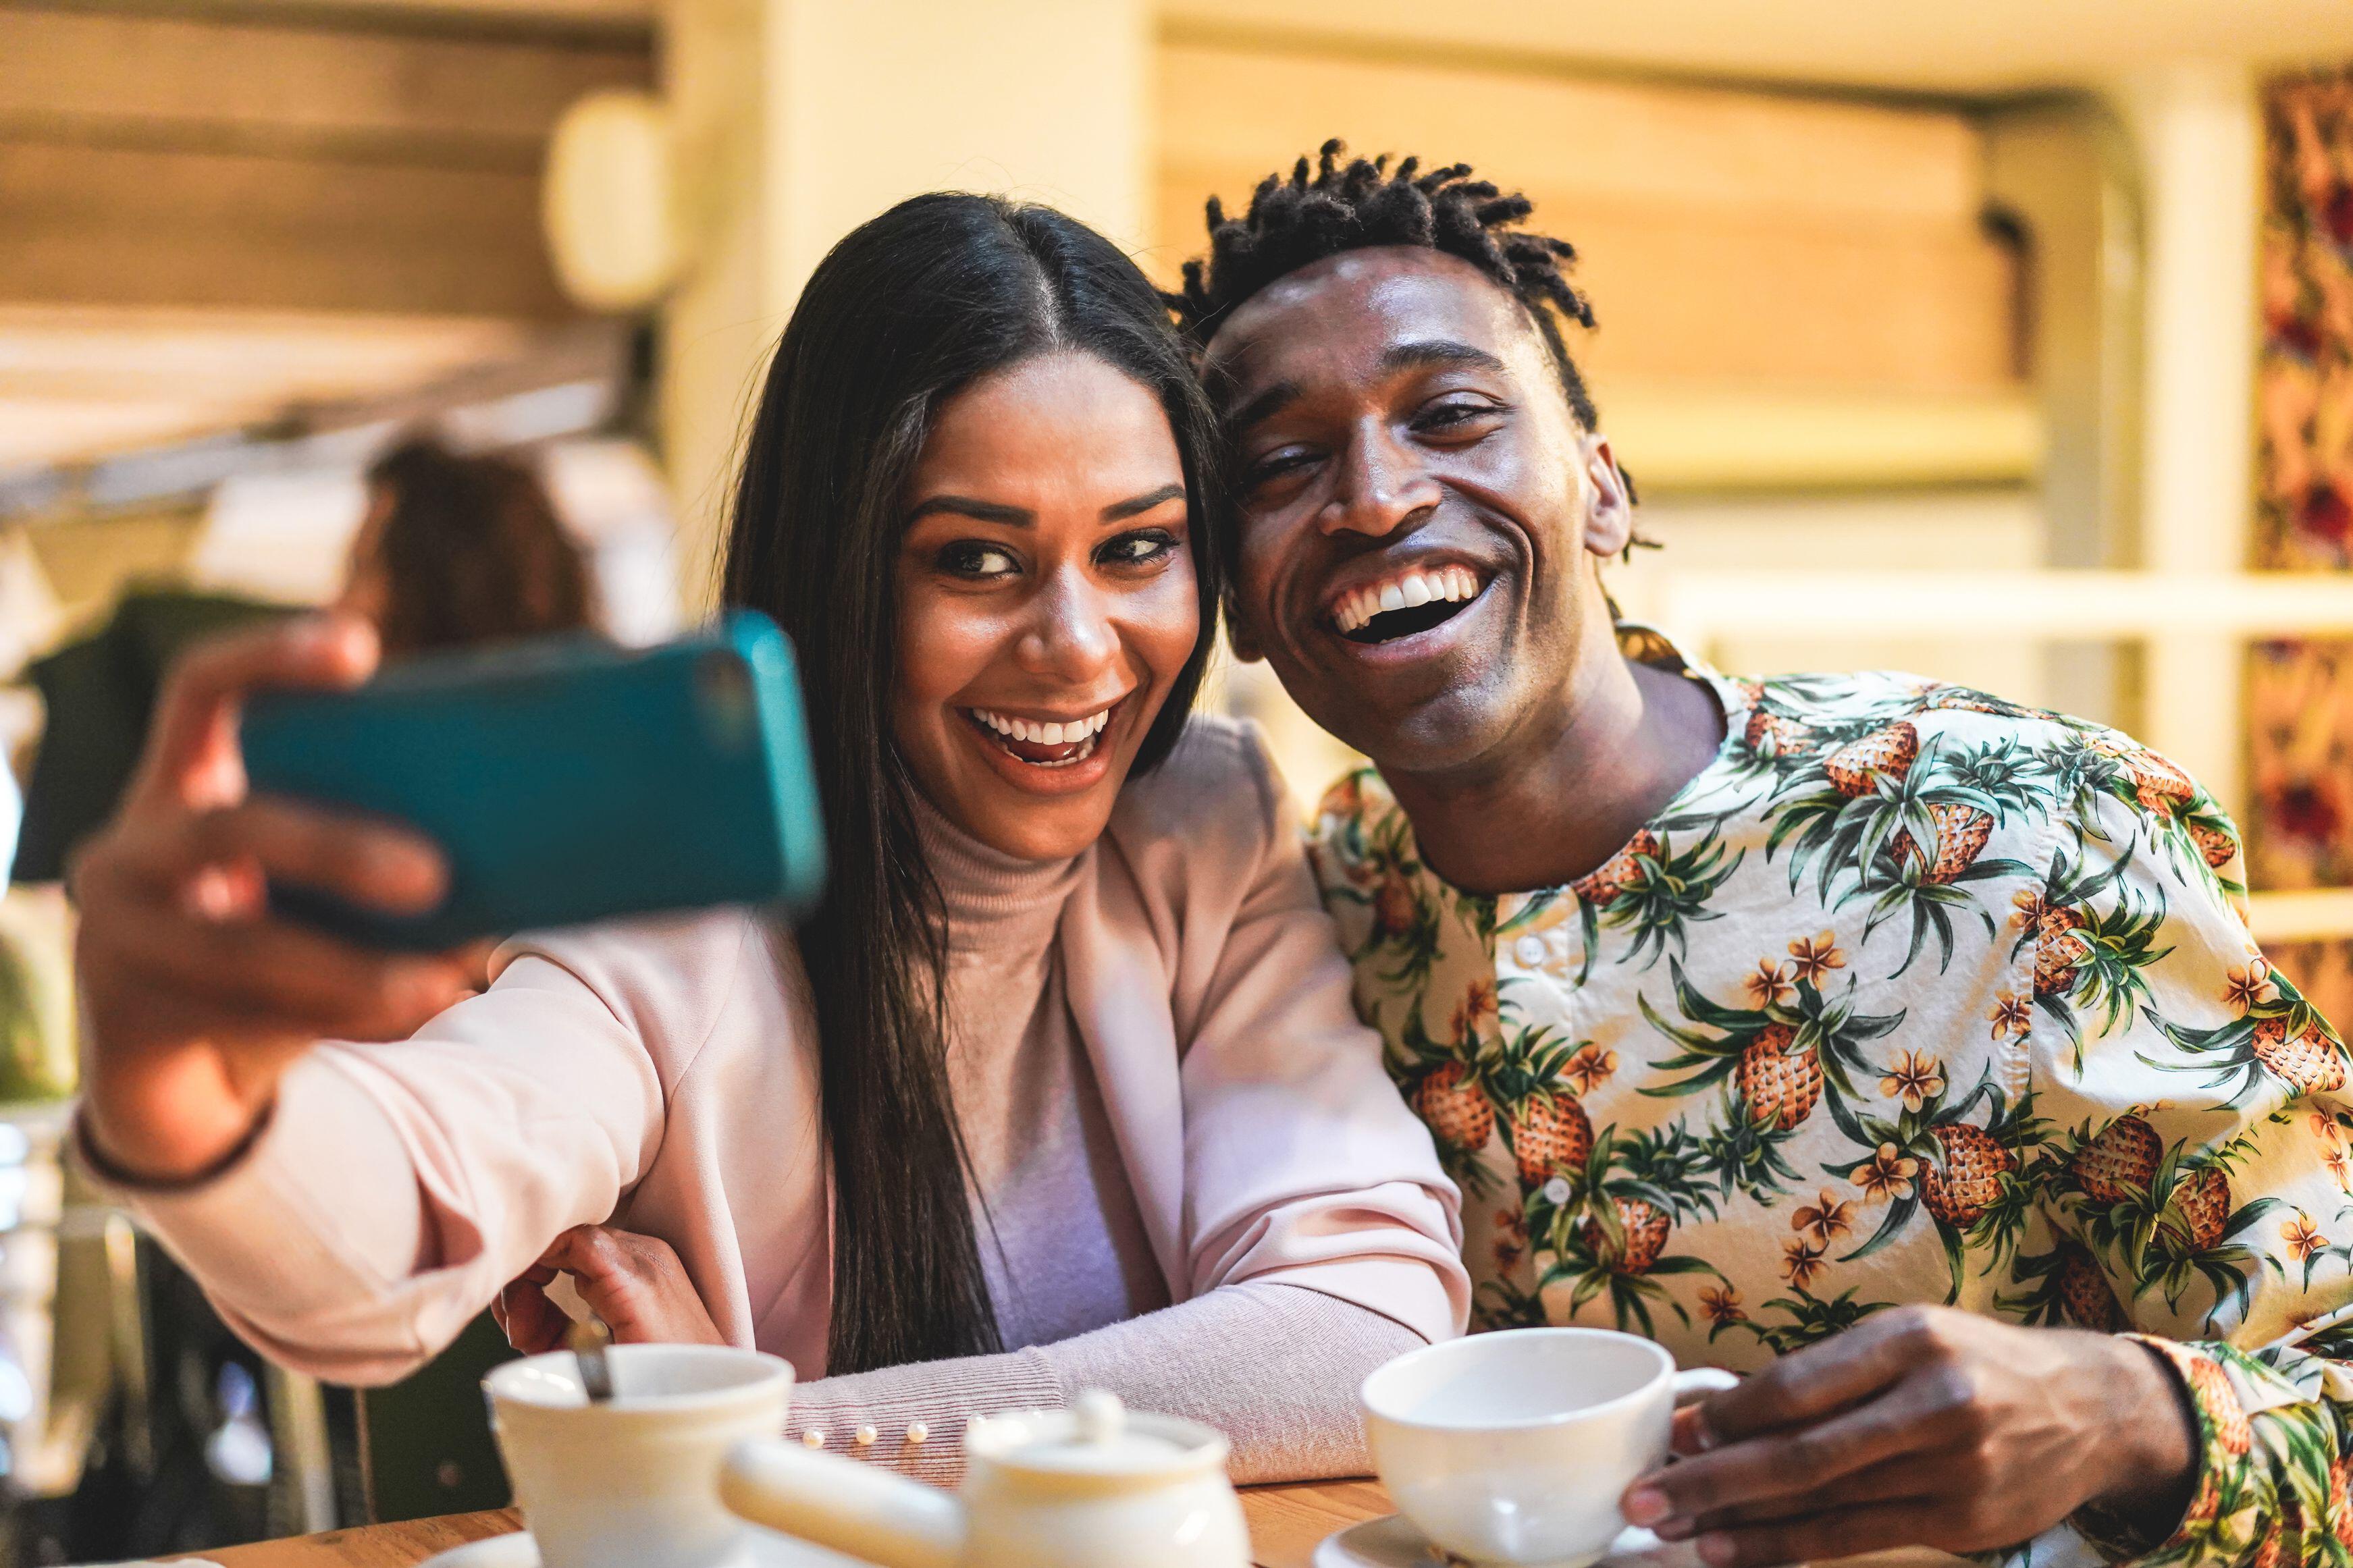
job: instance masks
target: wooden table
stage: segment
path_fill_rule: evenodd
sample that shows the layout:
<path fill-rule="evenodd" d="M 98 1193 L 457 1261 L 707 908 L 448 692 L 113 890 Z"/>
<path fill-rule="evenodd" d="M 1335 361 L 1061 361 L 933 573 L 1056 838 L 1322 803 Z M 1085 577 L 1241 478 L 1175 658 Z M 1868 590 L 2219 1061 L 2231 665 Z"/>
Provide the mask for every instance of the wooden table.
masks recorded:
<path fill-rule="evenodd" d="M 443 1517 L 399 1524 L 365 1527 L 208 1552 L 201 1555 L 227 1568 L 411 1568 L 437 1552 L 473 1541 L 520 1528 L 520 1516 L 510 1510 Z M 1389 1512 L 1385 1494 L 1377 1484 L 1367 1479 L 1246 1489 L 1241 1495 L 1251 1534 L 1253 1562 L 1261 1568 L 1308 1568 L 1314 1547 L 1335 1529 Z"/>

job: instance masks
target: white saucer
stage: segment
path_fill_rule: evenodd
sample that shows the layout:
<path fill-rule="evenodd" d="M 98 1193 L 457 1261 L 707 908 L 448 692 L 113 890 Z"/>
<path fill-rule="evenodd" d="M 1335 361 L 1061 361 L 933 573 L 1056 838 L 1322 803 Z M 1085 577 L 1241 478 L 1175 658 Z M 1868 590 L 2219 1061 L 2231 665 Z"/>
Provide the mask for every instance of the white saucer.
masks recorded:
<path fill-rule="evenodd" d="M 1313 1568 L 1437 1568 L 1452 1561 L 1400 1514 L 1393 1514 L 1339 1531 L 1321 1542 L 1313 1560 Z M 1631 1527 L 1623 1532 L 1593 1568 L 1693 1568 L 1699 1561 L 1687 1544 L 1663 1543 L 1651 1531 Z"/>
<path fill-rule="evenodd" d="M 418 1568 L 541 1568 L 537 1543 L 528 1531 L 518 1531 L 476 1542 L 438 1553 Z M 748 1531 L 752 1548 L 743 1568 L 863 1568 L 857 1561 L 755 1526 Z"/>

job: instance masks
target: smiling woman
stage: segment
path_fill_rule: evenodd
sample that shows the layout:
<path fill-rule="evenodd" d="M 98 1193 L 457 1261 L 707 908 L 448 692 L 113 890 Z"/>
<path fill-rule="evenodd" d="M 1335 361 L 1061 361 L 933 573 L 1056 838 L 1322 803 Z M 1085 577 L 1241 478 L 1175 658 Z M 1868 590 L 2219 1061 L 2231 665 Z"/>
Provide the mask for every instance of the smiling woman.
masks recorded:
<path fill-rule="evenodd" d="M 1029 859 L 1064 858 L 1095 839 L 1156 713 L 1194 658 L 1200 637 L 1200 574 L 1193 564 L 1185 468 L 1166 412 L 1148 389 L 1100 358 L 1067 350 L 1030 360 L 977 382 L 942 411 L 907 489 L 913 501 L 899 553 L 902 681 L 892 701 L 894 726 L 919 786 L 953 821 L 995 848 Z"/>
<path fill-rule="evenodd" d="M 742 910 L 529 936 L 500 951 L 488 993 L 455 1002 L 459 964 L 357 952 L 190 889 L 255 888 L 299 847 L 311 876 L 366 904 L 430 903 L 442 876 L 429 846 L 241 793 L 231 713 L 250 687 L 357 681 L 376 655 L 361 626 L 315 622 L 196 655 L 165 703 L 136 800 L 83 860 L 82 963 L 92 1050 L 81 1141 L 87 1162 L 187 1262 L 238 1331 L 284 1362 L 348 1383 L 398 1376 L 491 1302 L 517 1344 L 548 1346 L 564 1329 L 547 1288 L 565 1274 L 624 1340 L 723 1340 L 789 1358 L 804 1439 L 949 1480 L 968 1416 L 1058 1403 L 1089 1384 L 1229 1433 L 1237 1479 L 1299 1479 L 1362 1469 L 1353 1389 L 1375 1364 L 1460 1329 L 1469 1308 L 1455 1194 L 1361 1025 L 1282 788 L 1252 732 L 1190 714 L 1220 590 L 1212 425 L 1188 362 L 1150 285 L 1108 241 L 1057 213 L 972 195 L 911 200 L 853 231 L 815 272 L 774 359 L 749 443 L 729 542 L 724 597 L 778 619 L 798 645 L 831 855 L 826 902 L 797 933 Z"/>
<path fill-rule="evenodd" d="M 726 598 L 773 614 L 801 648 L 833 858 L 827 906 L 800 935 L 816 1016 L 837 1215 L 833 1363 L 849 1370 L 998 1348 L 964 1192 L 963 1151 L 945 1071 L 947 922 L 926 824 L 1019 861 L 1068 860 L 1100 837 L 1128 775 L 1155 767 L 1175 744 L 1197 689 L 1219 582 L 1213 552 L 1189 531 L 1187 498 L 1212 484 L 1210 428 L 1198 388 L 1134 268 L 1092 231 L 1045 210 L 938 195 L 909 201 L 849 236 L 817 270 L 777 352 L 751 437 L 729 544 Z M 1094 767 L 1045 769 L 976 732 L 975 706 L 1039 728 L 1106 708 L 1105 695 L 1127 701 L 1129 716 Z M 1184 542 L 1143 583 L 1114 562 L 1125 503 L 1174 485 L 1179 493 L 1155 504 Z M 810 497 L 846 499 L 820 512 Z"/>

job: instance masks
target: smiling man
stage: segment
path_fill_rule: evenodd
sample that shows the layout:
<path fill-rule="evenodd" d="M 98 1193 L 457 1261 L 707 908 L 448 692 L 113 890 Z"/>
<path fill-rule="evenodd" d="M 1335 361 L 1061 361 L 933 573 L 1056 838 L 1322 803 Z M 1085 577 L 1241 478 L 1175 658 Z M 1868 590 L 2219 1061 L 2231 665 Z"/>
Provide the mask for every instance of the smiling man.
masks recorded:
<path fill-rule="evenodd" d="M 2344 1045 L 2257 952 L 2241 916 L 2237 837 L 2211 799 L 2173 764 L 2111 730 L 1900 674 L 1727 679 L 1614 616 L 1599 569 L 1633 539 L 1632 500 L 1564 335 L 1593 318 L 1563 273 L 1571 247 L 1520 228 L 1531 208 L 1468 172 L 1344 159 L 1334 142 L 1231 220 L 1210 205 L 1211 251 L 1174 298 L 1229 428 L 1235 468 L 1233 643 L 1266 659 L 1308 714 L 1375 762 L 1333 786 L 1315 828 L 1317 868 L 1395 1075 L 1463 1184 L 1484 1323 L 1615 1325 L 1755 1376 L 1685 1417 L 1677 1440 L 1694 1458 L 1636 1483 L 1625 1511 L 1717 1564 L 1779 1563 L 1912 1543 L 1975 1552 L 2035 1540 L 2033 1563 L 2347 1562 L 2353 1433 L 2353 1162 Z"/>

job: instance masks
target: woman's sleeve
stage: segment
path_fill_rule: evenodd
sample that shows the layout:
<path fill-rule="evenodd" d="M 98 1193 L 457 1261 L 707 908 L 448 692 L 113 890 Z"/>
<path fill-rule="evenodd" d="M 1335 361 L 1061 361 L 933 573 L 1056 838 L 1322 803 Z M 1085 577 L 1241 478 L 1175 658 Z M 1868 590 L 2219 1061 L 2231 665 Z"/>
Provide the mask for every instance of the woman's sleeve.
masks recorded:
<path fill-rule="evenodd" d="M 1232 1447 L 1228 1470 L 1238 1484 L 1319 1479 L 1367 1473 L 1356 1391 L 1372 1369 L 1426 1342 L 1387 1316 L 1319 1291 L 1262 1281 L 1224 1287 L 1183 1303 L 1054 1344 L 1002 1354 L 911 1365 L 821 1380 L 795 1390 L 791 1435 L 816 1434 L 820 1446 L 944 1486 L 958 1485 L 964 1469 L 961 1433 L 969 1419 L 1022 1409 L 1060 1407 L 1082 1390 L 1107 1389 L 1132 1409 L 1194 1418 L 1225 1434 Z M 909 1430 L 919 1423 L 924 1441 L 910 1444 Z"/>
<path fill-rule="evenodd" d="M 1257 811 L 1253 873 L 1200 984 L 1178 984 L 1191 1295 L 1245 1280 L 1279 1281 L 1318 1290 L 1388 1316 L 1427 1341 L 1461 1332 L 1472 1289 L 1461 1258 L 1460 1194 L 1441 1171 L 1427 1130 L 1404 1104 L 1381 1064 L 1379 1039 L 1356 1016 L 1348 967 L 1315 887 L 1287 794 L 1251 729 L 1234 728 L 1218 737 L 1240 751 Z M 1240 802 L 1222 804 L 1230 822 Z"/>
<path fill-rule="evenodd" d="M 2062 831 L 2035 926 L 2041 931 L 2031 1050 L 2036 1105 L 2052 1141 L 2029 1172 L 2053 1247 L 2013 1262 L 2029 1318 L 2130 1331 L 2174 1370 L 2198 1430 L 2198 1470 L 2187 1513 L 2164 1539 L 2088 1510 L 2067 1526 L 2103 1560 L 2190 1568 L 2353 1562 L 2353 1167 L 2346 1051 L 2333 1028 L 2261 956 L 2237 908 L 2236 831 L 2203 792 L 2159 814 L 2104 801 L 2078 831 Z"/>
<path fill-rule="evenodd" d="M 231 1328 L 273 1360 L 320 1377 L 361 1385 L 394 1381 L 437 1353 L 565 1227 L 606 1220 L 659 1150 L 665 1100 L 644 1031 L 702 1026 L 682 1016 L 650 1016 L 644 998 L 681 994 L 653 973 L 667 960 L 717 957 L 671 950 L 743 941 L 712 922 L 681 922 L 633 941 L 617 928 L 511 944 L 490 990 L 439 1015 L 406 1041 L 385 1045 L 320 1044 L 287 1071 L 267 1123 L 228 1168 L 193 1186 L 161 1188 L 112 1179 L 83 1152 L 102 1192 L 140 1221 L 196 1278 Z"/>

